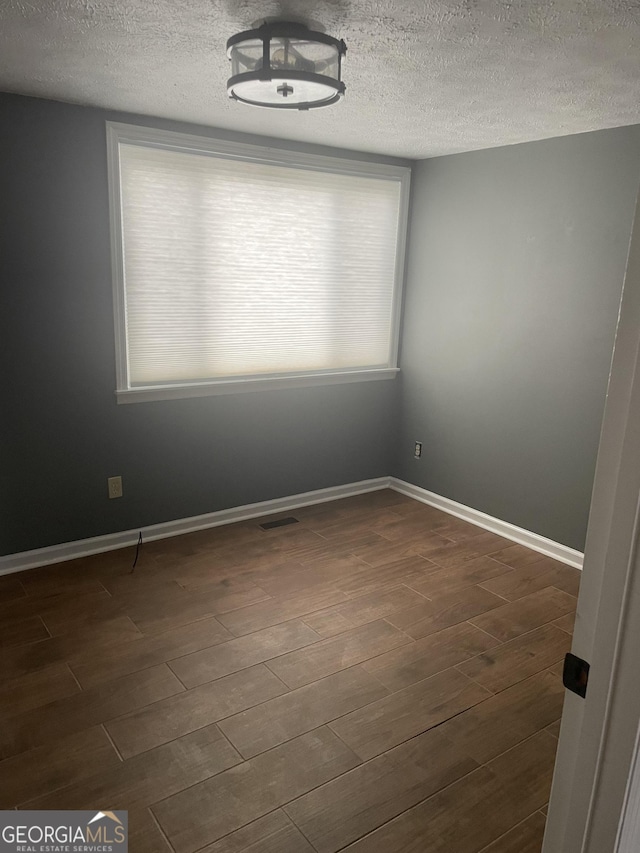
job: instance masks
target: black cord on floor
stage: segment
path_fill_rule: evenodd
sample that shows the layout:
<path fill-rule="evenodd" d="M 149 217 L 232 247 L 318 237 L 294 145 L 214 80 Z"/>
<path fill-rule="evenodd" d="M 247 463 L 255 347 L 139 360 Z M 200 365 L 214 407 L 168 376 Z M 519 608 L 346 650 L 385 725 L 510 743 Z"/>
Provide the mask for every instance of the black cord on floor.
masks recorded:
<path fill-rule="evenodd" d="M 138 540 L 136 548 L 135 558 L 133 563 L 132 568 L 130 573 L 133 574 L 138 560 L 140 548 L 142 543 L 142 532 L 140 531 Z"/>

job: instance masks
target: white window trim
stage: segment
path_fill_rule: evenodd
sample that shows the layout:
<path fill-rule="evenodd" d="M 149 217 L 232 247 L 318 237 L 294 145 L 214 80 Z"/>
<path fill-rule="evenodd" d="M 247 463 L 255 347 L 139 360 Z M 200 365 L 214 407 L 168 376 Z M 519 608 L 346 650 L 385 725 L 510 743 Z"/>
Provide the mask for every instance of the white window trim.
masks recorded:
<path fill-rule="evenodd" d="M 397 366 L 409 203 L 410 167 L 361 161 L 230 141 L 115 122 L 106 122 L 111 244 L 112 279 L 113 285 L 117 389 L 116 396 L 118 403 L 125 403 L 216 395 L 261 390 L 348 383 L 395 378 L 399 370 Z M 121 210 L 119 144 L 129 142 L 166 149 L 210 154 L 231 159 L 249 160 L 310 170 L 395 180 L 400 182 L 400 210 L 394 276 L 394 295 L 391 318 L 391 334 L 388 367 L 294 374 L 280 376 L 246 377 L 203 382 L 130 388 L 128 382 L 128 363 Z"/>

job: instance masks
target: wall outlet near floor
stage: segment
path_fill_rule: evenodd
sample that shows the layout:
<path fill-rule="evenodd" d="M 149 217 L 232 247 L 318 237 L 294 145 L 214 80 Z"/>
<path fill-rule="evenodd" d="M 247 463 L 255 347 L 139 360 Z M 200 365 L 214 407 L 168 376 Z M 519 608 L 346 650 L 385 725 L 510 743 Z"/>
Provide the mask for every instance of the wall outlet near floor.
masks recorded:
<path fill-rule="evenodd" d="M 420 442 L 416 441 L 414 445 L 414 457 L 417 459 L 421 457 L 422 453 L 422 442 Z"/>
<path fill-rule="evenodd" d="M 110 499 L 114 498 L 118 498 L 122 497 L 123 493 L 122 486 L 122 476 L 117 476 L 108 478 L 108 495 Z"/>

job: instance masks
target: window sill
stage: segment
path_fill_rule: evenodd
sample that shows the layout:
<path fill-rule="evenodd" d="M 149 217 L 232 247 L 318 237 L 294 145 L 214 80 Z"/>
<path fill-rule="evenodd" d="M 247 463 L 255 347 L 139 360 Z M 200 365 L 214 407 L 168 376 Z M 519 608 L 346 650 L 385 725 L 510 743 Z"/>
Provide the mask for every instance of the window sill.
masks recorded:
<path fill-rule="evenodd" d="M 233 394 L 256 391 L 277 390 L 325 385 L 341 384 L 368 381 L 394 379 L 399 370 L 398 368 L 381 368 L 325 374 L 302 374 L 294 376 L 223 380 L 204 384 L 189 384 L 165 386 L 155 386 L 116 390 L 117 403 L 121 404 Z"/>

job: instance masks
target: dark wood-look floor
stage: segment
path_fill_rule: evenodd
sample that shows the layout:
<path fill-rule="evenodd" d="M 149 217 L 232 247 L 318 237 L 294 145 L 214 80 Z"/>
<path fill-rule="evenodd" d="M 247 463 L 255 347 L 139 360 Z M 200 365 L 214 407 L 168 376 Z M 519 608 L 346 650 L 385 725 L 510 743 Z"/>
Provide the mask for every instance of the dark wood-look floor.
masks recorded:
<path fill-rule="evenodd" d="M 145 544 L 133 575 L 131 548 L 0 579 L 0 806 L 37 809 L 129 809 L 132 853 L 192 853 L 336 853 L 540 853 L 563 698 L 558 665 L 569 648 L 580 573 L 548 558 L 388 490 L 297 510 L 298 524 L 264 531 L 253 521 Z"/>

